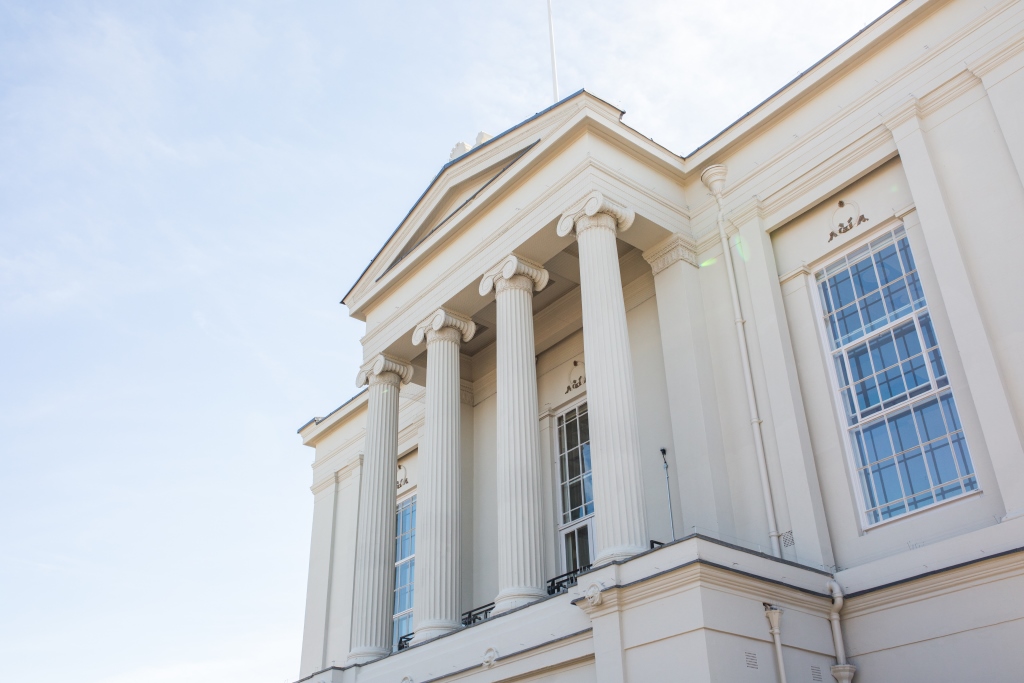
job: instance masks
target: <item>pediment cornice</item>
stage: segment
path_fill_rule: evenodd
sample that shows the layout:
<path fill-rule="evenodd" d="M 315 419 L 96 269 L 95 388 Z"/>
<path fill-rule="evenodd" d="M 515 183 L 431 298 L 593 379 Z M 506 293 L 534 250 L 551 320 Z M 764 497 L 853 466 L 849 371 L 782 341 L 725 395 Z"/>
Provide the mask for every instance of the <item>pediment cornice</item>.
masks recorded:
<path fill-rule="evenodd" d="M 497 143 L 491 150 L 483 150 L 477 159 L 472 151 L 444 168 L 343 300 L 353 317 L 364 319 L 366 309 L 378 297 L 400 282 L 406 274 L 431 256 L 438 246 L 473 220 L 477 215 L 542 164 L 556 157 L 565 146 L 582 134 L 591 133 L 642 158 L 680 180 L 684 179 L 681 159 L 621 122 L 622 112 L 586 92 L 575 101 L 569 99 L 536 120 L 511 131 L 507 140 L 496 138 Z M 437 209 L 466 191 L 467 184 L 496 171 L 464 203 L 456 204 L 453 212 L 440 211 L 441 224 L 434 228 L 424 229 L 424 223 L 439 218 Z"/>

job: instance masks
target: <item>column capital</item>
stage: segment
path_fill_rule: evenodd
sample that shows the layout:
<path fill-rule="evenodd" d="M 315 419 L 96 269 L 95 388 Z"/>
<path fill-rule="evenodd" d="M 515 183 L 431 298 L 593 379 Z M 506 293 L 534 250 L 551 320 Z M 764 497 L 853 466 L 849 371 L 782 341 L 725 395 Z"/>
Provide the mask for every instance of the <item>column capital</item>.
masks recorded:
<path fill-rule="evenodd" d="M 487 271 L 482 278 L 479 288 L 480 295 L 485 296 L 493 290 L 497 289 L 501 280 L 508 281 L 518 275 L 524 276 L 532 281 L 531 289 L 539 292 L 548 284 L 549 274 L 541 265 L 523 258 L 513 253 L 503 259 L 496 265 Z"/>
<path fill-rule="evenodd" d="M 356 378 L 356 386 L 360 387 L 380 381 L 388 382 L 384 375 L 395 374 L 399 380 L 392 383 L 396 385 L 400 382 L 405 385 L 412 379 L 413 373 L 412 365 L 404 361 L 383 354 L 379 354 L 363 364 L 360 368 Z"/>
<path fill-rule="evenodd" d="M 559 220 L 557 227 L 557 236 L 564 237 L 577 228 L 577 222 L 586 218 L 591 218 L 599 214 L 605 214 L 614 219 L 614 227 L 619 232 L 627 230 L 633 224 L 635 217 L 635 211 L 611 201 L 599 191 L 595 190 L 589 194 L 582 200 L 563 214 Z M 590 222 L 586 221 L 588 228 Z"/>
<path fill-rule="evenodd" d="M 462 342 L 469 342 L 476 333 L 476 324 L 468 317 L 440 308 L 431 314 L 415 327 L 412 338 L 413 345 L 419 345 L 427 338 L 428 332 L 438 332 L 445 328 L 451 328 L 459 332 Z"/>
<path fill-rule="evenodd" d="M 670 266 L 680 261 L 684 261 L 695 267 L 699 266 L 695 250 L 696 245 L 693 239 L 678 234 L 674 234 L 654 247 L 642 253 L 643 257 L 651 266 L 655 276 Z"/>

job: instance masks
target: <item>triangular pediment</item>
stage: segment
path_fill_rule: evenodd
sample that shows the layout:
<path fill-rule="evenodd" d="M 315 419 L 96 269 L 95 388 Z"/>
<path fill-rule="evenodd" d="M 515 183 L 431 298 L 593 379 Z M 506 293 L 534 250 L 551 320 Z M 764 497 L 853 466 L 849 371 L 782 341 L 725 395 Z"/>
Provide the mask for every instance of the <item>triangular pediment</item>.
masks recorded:
<path fill-rule="evenodd" d="M 484 189 L 496 181 L 514 164 L 534 146 L 528 143 L 523 149 L 519 149 L 485 168 L 476 174 L 460 182 L 451 185 L 426 216 L 388 265 L 388 271 L 414 250 L 426 238 L 455 217 L 460 210 L 465 207 Z"/>
<path fill-rule="evenodd" d="M 556 155 L 562 139 L 571 140 L 581 127 L 596 125 L 663 166 L 677 168 L 682 160 L 620 122 L 623 111 L 584 91 L 578 92 L 445 164 L 343 300 L 354 317 L 361 318 L 365 306 L 405 271 L 413 268 L 451 234 L 456 234 L 482 203 L 492 200 Z"/>

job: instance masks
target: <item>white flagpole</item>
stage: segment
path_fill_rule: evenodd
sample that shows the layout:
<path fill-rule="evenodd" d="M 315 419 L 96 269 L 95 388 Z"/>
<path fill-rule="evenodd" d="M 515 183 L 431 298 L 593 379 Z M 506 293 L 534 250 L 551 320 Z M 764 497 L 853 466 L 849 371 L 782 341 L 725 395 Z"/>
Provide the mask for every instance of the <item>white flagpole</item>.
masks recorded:
<path fill-rule="evenodd" d="M 559 102 L 557 73 L 554 28 L 553 23 L 552 0 L 548 0 L 548 7 L 549 29 L 551 52 L 551 58 L 554 102 Z"/>

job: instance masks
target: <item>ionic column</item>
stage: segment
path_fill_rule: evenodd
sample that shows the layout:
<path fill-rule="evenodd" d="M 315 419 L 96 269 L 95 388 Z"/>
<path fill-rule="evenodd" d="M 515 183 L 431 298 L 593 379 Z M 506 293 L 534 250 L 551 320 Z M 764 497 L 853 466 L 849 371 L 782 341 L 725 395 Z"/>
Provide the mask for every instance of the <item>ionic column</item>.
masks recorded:
<path fill-rule="evenodd" d="M 582 208 L 563 214 L 556 230 L 563 237 L 575 229 L 579 249 L 581 290 L 595 508 L 596 564 L 624 559 L 647 549 L 648 537 L 632 365 L 616 243 L 616 233 L 631 226 L 635 215 L 633 211 L 610 202 L 597 190 L 582 203 Z"/>
<path fill-rule="evenodd" d="M 356 378 L 357 386 L 368 385 L 366 434 L 360 488 L 360 499 L 355 559 L 351 641 L 347 664 L 361 663 L 389 654 L 392 643 L 392 605 L 394 584 L 396 486 L 399 398 L 399 386 L 412 378 L 413 366 L 379 354 L 361 368 Z"/>
<path fill-rule="evenodd" d="M 460 597 L 460 537 L 460 414 L 461 408 L 460 343 L 471 340 L 476 330 L 475 322 L 440 308 L 415 328 L 412 341 L 416 345 L 427 341 L 427 369 L 424 435 L 420 448 L 418 465 L 416 575 L 414 603 L 414 642 L 420 642 L 449 632 L 461 626 Z"/>
<path fill-rule="evenodd" d="M 548 272 L 541 267 L 512 254 L 483 276 L 478 292 L 484 297 L 493 289 L 496 294 L 497 318 L 497 477 L 499 593 L 495 599 L 495 613 L 521 606 L 545 596 L 542 467 L 539 445 L 538 404 L 532 299 L 534 289 L 539 291 L 548 283 Z"/>

